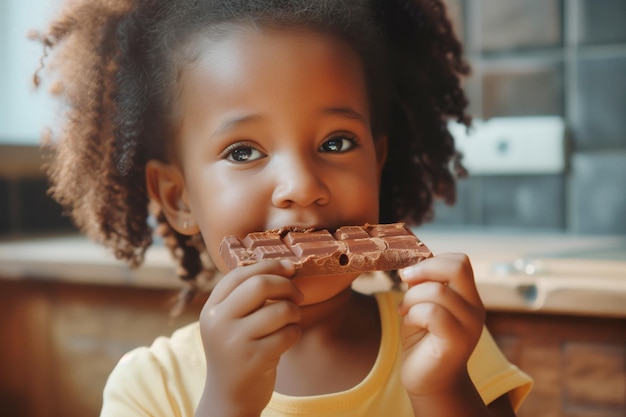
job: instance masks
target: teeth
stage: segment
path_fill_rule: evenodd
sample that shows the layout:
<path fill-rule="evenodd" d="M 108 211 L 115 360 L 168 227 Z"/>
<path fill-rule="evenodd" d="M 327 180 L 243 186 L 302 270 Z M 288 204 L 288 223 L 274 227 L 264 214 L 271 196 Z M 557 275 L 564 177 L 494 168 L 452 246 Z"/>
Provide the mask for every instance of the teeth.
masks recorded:
<path fill-rule="evenodd" d="M 281 237 L 282 238 L 286 236 L 289 232 L 309 232 L 314 230 L 316 229 L 312 227 L 292 226 L 286 226 L 276 229 L 270 230 L 267 232 L 273 232 L 278 233 Z"/>

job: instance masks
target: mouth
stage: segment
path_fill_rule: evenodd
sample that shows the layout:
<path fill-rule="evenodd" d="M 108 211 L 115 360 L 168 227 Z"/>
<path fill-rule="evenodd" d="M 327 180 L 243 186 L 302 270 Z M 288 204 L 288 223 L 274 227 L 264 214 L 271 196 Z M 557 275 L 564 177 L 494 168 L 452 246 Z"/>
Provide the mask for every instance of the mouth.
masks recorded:
<path fill-rule="evenodd" d="M 307 233 L 322 230 L 327 230 L 331 233 L 334 233 L 337 227 L 331 227 L 316 225 L 312 226 L 296 225 L 287 225 L 289 226 L 271 227 L 266 231 L 269 232 L 278 233 L 282 239 L 290 232 Z"/>
<path fill-rule="evenodd" d="M 284 238 L 288 233 L 293 232 L 306 233 L 318 230 L 326 229 L 324 227 L 314 226 L 307 226 L 291 225 L 287 225 L 289 226 L 284 226 L 276 228 L 269 229 L 268 232 L 273 232 L 279 234 L 281 238 Z"/>

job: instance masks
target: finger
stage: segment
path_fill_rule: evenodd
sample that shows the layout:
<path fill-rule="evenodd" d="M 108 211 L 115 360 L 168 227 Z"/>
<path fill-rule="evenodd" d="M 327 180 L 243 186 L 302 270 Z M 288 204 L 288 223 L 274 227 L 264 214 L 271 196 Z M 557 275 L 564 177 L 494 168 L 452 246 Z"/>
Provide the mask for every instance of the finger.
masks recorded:
<path fill-rule="evenodd" d="M 300 310 L 296 304 L 288 301 L 275 301 L 267 304 L 249 316 L 242 320 L 245 331 L 247 331 L 252 339 L 260 339 L 276 332 L 288 325 L 292 324 L 296 324 L 300 321 L 301 315 Z"/>
<path fill-rule="evenodd" d="M 482 330 L 482 326 L 466 327 L 446 309 L 434 303 L 421 303 L 412 307 L 404 317 L 403 324 L 401 331 L 404 346 L 420 342 L 427 336 L 431 342 L 430 347 L 437 350 L 436 356 L 440 358 L 445 356 L 449 359 L 463 357 L 467 359 L 476 345 Z"/>
<path fill-rule="evenodd" d="M 212 291 L 207 303 L 215 305 L 220 303 L 236 288 L 248 279 L 253 276 L 261 274 L 274 274 L 286 277 L 290 277 L 295 271 L 292 263 L 287 261 L 268 260 L 253 264 L 236 268 L 224 276 L 216 285 Z"/>
<path fill-rule="evenodd" d="M 229 317 L 239 318 L 244 317 L 263 307 L 268 301 L 277 300 L 287 300 L 295 304 L 299 303 L 303 300 L 304 296 L 295 284 L 291 280 L 279 275 L 254 275 L 244 281 L 229 294 L 223 302 L 218 305 L 221 309 L 223 314 Z"/>
<path fill-rule="evenodd" d="M 411 308 L 416 305 L 426 303 L 430 303 L 435 304 L 447 311 L 466 327 L 474 326 L 477 321 L 483 322 L 483 309 L 474 306 L 449 286 L 439 282 L 428 281 L 411 287 L 405 294 L 402 301 L 399 306 L 399 314 L 406 315 Z"/>
<path fill-rule="evenodd" d="M 404 317 L 404 325 L 419 329 L 423 329 L 437 338 L 450 340 L 451 336 L 457 335 L 460 337 L 465 334 L 463 326 L 456 317 L 451 314 L 448 310 L 434 303 L 420 303 L 413 306 L 409 309 Z"/>
<path fill-rule="evenodd" d="M 274 332 L 256 341 L 258 349 L 257 352 L 265 352 L 270 356 L 267 358 L 258 358 L 264 361 L 274 358 L 278 359 L 282 353 L 286 351 L 298 341 L 301 335 L 301 328 L 296 324 L 288 324 Z"/>
<path fill-rule="evenodd" d="M 482 307 L 482 303 L 475 284 L 473 272 L 469 258 L 464 254 L 449 253 L 439 255 L 403 269 L 399 271 L 403 281 L 407 283 L 410 287 L 426 281 L 435 281 L 444 283 L 454 290 L 458 292 L 473 305 Z"/>

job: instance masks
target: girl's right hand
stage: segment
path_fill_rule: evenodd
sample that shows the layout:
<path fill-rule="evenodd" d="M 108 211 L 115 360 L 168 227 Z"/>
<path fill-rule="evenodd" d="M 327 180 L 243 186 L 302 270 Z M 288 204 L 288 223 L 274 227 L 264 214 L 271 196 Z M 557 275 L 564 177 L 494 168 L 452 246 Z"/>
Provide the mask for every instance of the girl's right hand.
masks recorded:
<path fill-rule="evenodd" d="M 213 290 L 200 315 L 200 330 L 207 363 L 207 378 L 201 402 L 196 414 L 227 416 L 258 416 L 270 400 L 275 384 L 277 367 L 281 355 L 296 343 L 300 335 L 299 321 L 301 316 L 298 306 L 304 296 L 289 278 L 294 272 L 293 265 L 287 261 L 264 261 L 255 264 L 236 268 L 222 278 Z"/>

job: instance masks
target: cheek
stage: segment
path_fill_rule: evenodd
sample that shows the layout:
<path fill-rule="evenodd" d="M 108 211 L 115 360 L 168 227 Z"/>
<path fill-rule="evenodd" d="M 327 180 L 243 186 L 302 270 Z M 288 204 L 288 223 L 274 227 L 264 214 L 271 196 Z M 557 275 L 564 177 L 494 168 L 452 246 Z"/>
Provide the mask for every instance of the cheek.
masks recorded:
<path fill-rule="evenodd" d="M 219 245 L 224 236 L 232 234 L 242 236 L 252 230 L 257 230 L 262 225 L 257 214 L 262 213 L 264 194 L 262 187 L 257 186 L 254 181 L 237 181 L 233 176 L 222 173 L 214 173 L 206 176 L 202 186 L 194 188 L 192 192 L 196 197 L 193 205 L 194 215 L 199 225 L 210 256 L 215 261 L 218 268 L 222 269 L 219 259 Z M 251 213 L 251 208 L 255 209 Z"/>
<path fill-rule="evenodd" d="M 369 162 L 360 166 L 358 178 L 359 179 L 360 189 L 355 197 L 358 201 L 373 219 L 372 221 L 378 221 L 380 182 L 378 171 L 375 161 L 376 161 L 374 153 L 368 159 Z M 368 210 L 365 209 L 367 206 Z"/>
<path fill-rule="evenodd" d="M 348 219 L 353 224 L 378 223 L 379 207 L 379 201 L 378 178 L 376 174 L 376 170 L 369 166 L 352 170 L 351 175 L 341 176 L 337 176 L 334 182 L 334 190 L 333 195 L 337 212 L 342 213 L 340 217 L 344 219 Z"/>

